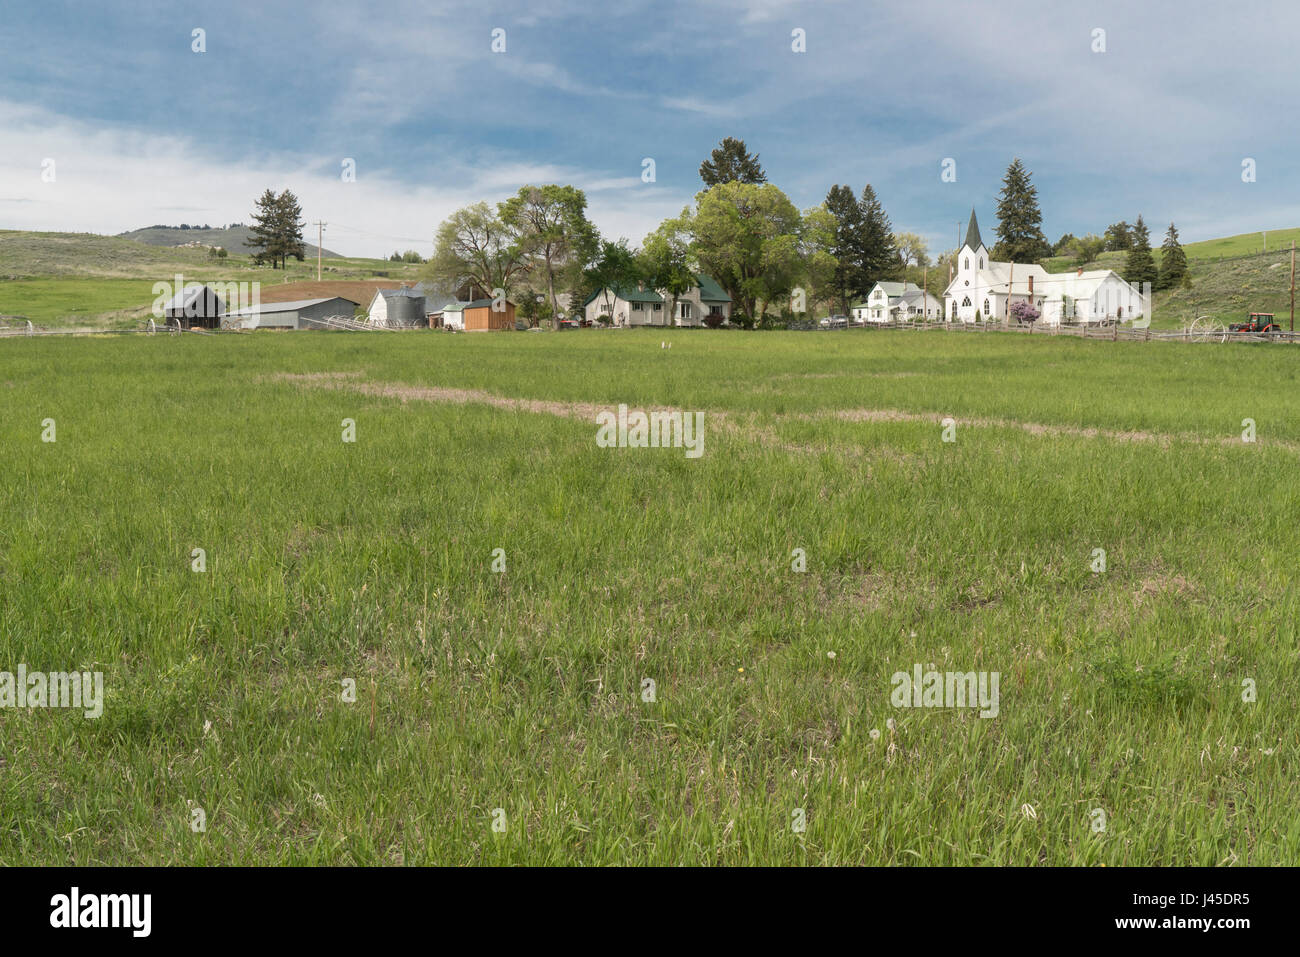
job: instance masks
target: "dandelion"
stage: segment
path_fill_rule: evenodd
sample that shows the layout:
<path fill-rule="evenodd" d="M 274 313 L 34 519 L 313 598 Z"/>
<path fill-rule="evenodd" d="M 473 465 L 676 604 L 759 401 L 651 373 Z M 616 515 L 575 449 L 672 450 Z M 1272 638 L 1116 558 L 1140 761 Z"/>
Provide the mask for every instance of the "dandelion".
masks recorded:
<path fill-rule="evenodd" d="M 879 729 L 874 728 L 869 731 L 869 735 L 870 739 L 874 741 L 880 739 L 880 733 Z"/>
<path fill-rule="evenodd" d="M 896 730 L 896 723 L 893 718 L 889 718 L 886 722 L 886 726 L 888 730 L 892 733 Z"/>
<path fill-rule="evenodd" d="M 836 657 L 836 653 L 833 651 L 827 651 L 827 657 L 833 661 Z"/>

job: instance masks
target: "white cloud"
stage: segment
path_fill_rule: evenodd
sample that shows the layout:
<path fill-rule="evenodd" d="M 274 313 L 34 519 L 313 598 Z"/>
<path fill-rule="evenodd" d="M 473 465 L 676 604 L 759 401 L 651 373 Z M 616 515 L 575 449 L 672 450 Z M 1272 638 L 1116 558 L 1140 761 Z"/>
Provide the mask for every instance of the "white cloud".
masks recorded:
<path fill-rule="evenodd" d="M 482 150 L 468 160 L 447 162 L 434 171 L 438 181 L 413 186 L 388 173 L 359 167 L 356 182 L 343 182 L 334 161 L 282 152 L 245 161 L 212 155 L 214 151 L 187 137 L 152 135 L 129 129 L 99 128 L 29 106 L 0 100 L 0 126 L 8 131 L 0 175 L 7 186 L 0 198 L 0 224 L 8 228 L 112 234 L 160 222 L 247 223 L 256 197 L 266 188 L 293 190 L 300 199 L 306 219 L 327 221 L 325 247 L 344 254 L 385 256 L 395 248 L 414 248 L 426 255 L 431 251 L 435 227 L 458 207 L 483 200 L 500 201 L 525 184 L 570 183 L 588 191 L 590 216 L 605 234 L 639 240 L 666 216 L 676 215 L 691 197 L 604 170 L 582 170 L 527 162 Z M 41 182 L 41 163 L 46 157 L 55 160 L 55 182 Z"/>

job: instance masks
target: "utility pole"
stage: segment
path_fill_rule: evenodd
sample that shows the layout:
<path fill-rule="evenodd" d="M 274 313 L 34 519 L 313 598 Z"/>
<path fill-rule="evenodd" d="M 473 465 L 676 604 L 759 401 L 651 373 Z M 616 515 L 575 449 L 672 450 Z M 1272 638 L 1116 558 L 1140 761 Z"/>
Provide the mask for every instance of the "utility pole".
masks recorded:
<path fill-rule="evenodd" d="M 1009 265 L 1009 276 L 1007 300 L 1006 321 L 1006 327 L 1010 329 L 1010 319 L 1011 299 L 1014 286 L 1014 262 Z"/>
<path fill-rule="evenodd" d="M 1291 246 L 1290 292 L 1290 322 L 1289 331 L 1294 333 L 1295 299 L 1295 241 L 1293 240 Z"/>
<path fill-rule="evenodd" d="M 318 273 L 317 280 L 321 282 L 321 264 L 323 233 L 323 229 L 326 224 L 322 221 L 317 221 L 316 224 L 318 227 Z"/>

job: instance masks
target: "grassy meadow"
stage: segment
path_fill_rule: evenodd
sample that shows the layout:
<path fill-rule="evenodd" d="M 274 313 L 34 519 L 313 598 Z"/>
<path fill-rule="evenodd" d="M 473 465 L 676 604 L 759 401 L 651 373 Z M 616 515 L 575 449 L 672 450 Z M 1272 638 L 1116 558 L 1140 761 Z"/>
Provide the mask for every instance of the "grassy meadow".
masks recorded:
<path fill-rule="evenodd" d="M 203 249 L 154 246 L 126 238 L 101 235 L 0 230 L 0 316 L 21 316 L 44 328 L 135 329 L 151 316 L 155 282 L 172 282 L 178 273 L 188 281 L 261 282 L 265 288 L 275 284 L 317 279 L 317 259 L 291 260 L 283 270 L 252 265 L 250 257 L 236 249 L 224 260 L 214 259 Z M 334 257 L 323 260 L 321 276 L 327 280 L 382 279 L 411 282 L 419 278 L 420 265 L 365 258 Z"/>
<path fill-rule="evenodd" d="M 1063 337 L 857 330 L 825 334 L 588 330 L 561 334 L 288 334 L 0 340 L 0 670 L 102 670 L 106 703 L 98 720 L 64 709 L 0 709 L 0 864 L 1300 864 L 1298 595 L 1300 410 L 1295 353 L 1281 346 L 1082 341 Z M 619 405 L 704 412 L 704 450 L 599 448 L 592 409 Z M 894 708 L 890 676 L 914 667 L 1000 673 L 999 715 L 981 719 L 972 708 Z M 1243 418 L 1256 420 L 1257 442 L 1242 442 Z M 42 442 L 43 420 L 55 419 L 56 441 Z"/>

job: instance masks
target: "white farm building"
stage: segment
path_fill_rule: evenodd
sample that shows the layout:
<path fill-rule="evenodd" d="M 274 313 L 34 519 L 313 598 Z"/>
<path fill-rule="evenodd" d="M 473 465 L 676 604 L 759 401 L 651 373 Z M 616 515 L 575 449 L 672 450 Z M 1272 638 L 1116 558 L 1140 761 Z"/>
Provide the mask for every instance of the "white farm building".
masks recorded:
<path fill-rule="evenodd" d="M 1150 317 L 1150 299 L 1126 282 L 1112 270 L 1102 270 L 1049 273 L 1040 265 L 993 261 L 981 238 L 975 214 L 972 210 L 964 243 L 958 254 L 955 273 L 944 294 L 944 317 L 949 321 L 968 323 L 1007 321 L 1011 307 L 1020 302 L 1031 302 L 1040 314 L 1039 323 L 1046 325 L 1069 323 L 1087 324 Z"/>

